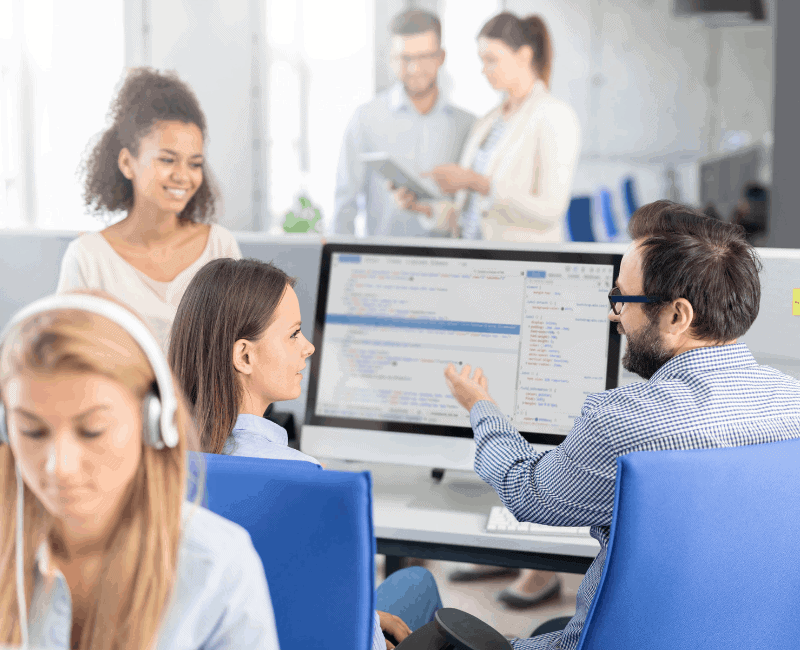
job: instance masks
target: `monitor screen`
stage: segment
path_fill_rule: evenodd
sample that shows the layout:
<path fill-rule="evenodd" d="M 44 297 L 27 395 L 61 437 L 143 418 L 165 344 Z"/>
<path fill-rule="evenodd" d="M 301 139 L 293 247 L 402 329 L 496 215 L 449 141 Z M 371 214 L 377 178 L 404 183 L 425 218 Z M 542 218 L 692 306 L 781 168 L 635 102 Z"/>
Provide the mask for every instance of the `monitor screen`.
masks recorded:
<path fill-rule="evenodd" d="M 472 437 L 468 413 L 450 394 L 443 373 L 448 363 L 482 368 L 488 379 L 489 393 L 518 430 L 531 442 L 559 444 L 570 430 L 588 394 L 616 387 L 619 358 L 619 335 L 609 321 L 607 295 L 619 270 L 620 255 L 529 251 L 327 244 L 323 249 L 319 286 L 306 420 L 311 425 Z"/>

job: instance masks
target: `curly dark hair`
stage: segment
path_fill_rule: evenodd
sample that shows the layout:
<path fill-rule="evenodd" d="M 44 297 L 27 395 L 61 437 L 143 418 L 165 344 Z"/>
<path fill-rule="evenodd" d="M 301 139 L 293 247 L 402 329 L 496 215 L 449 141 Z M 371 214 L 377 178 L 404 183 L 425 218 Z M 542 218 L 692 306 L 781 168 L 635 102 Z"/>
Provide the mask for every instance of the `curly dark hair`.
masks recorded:
<path fill-rule="evenodd" d="M 137 157 L 140 142 L 159 121 L 174 120 L 197 126 L 206 140 L 206 120 L 194 92 L 171 71 L 163 73 L 146 67 L 129 69 L 116 96 L 112 101 L 108 115 L 111 125 L 94 143 L 80 170 L 84 180 L 84 202 L 94 216 L 132 209 L 134 197 L 132 182 L 123 175 L 118 164 L 119 153 L 124 147 Z M 203 170 L 203 181 L 178 218 L 204 224 L 212 221 L 219 192 L 204 163 Z"/>

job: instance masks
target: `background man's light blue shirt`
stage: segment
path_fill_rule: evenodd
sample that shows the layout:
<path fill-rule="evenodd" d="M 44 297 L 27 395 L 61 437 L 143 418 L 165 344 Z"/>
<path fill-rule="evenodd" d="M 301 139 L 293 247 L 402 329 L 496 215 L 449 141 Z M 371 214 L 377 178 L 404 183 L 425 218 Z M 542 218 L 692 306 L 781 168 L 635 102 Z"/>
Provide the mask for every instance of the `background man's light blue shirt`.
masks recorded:
<path fill-rule="evenodd" d="M 192 503 L 184 502 L 182 511 L 183 527 L 176 570 L 174 591 L 154 647 L 158 650 L 240 649 L 279 650 L 277 632 L 263 565 L 246 530 L 236 524 Z M 49 562 L 47 548 L 43 544 L 34 563 L 34 581 L 29 622 L 29 642 L 33 648 L 69 650 L 72 624 L 72 607 L 70 591 L 63 574 Z"/>
<path fill-rule="evenodd" d="M 235 423 L 234 427 L 223 448 L 223 454 L 237 456 L 306 461 L 320 465 L 316 459 L 288 446 L 288 435 L 285 429 L 261 416 L 250 414 L 239 414 Z"/>
<path fill-rule="evenodd" d="M 354 223 L 360 204 L 365 208 L 367 216 L 366 235 L 419 236 L 428 234 L 431 229 L 425 228 L 418 213 L 398 209 L 383 177 L 368 170 L 360 160 L 360 155 L 366 153 L 385 152 L 410 172 L 418 174 L 439 165 L 458 162 L 464 145 L 475 120 L 473 115 L 448 103 L 441 94 L 432 109 L 425 115 L 420 114 L 411 102 L 402 85 L 398 83 L 357 109 L 346 130 L 340 156 L 337 173 L 333 225 L 334 233 L 353 234 L 355 229 Z"/>

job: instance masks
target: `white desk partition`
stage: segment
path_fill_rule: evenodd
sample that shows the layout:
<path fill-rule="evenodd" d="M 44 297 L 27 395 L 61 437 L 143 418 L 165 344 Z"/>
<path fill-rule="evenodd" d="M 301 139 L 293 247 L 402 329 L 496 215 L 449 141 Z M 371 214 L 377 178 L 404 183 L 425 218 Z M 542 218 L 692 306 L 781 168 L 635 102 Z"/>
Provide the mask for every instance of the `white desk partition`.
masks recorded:
<path fill-rule="evenodd" d="M 800 380 L 800 315 L 793 315 L 793 289 L 800 289 L 800 250 L 788 249 L 760 248 L 758 252 L 762 262 L 761 287 L 762 293 L 759 314 L 754 324 L 741 341 L 747 344 L 758 362 L 768 365 Z"/>
<path fill-rule="evenodd" d="M 68 245 L 80 233 L 76 231 L 14 230 L 0 230 L 0 328 L 4 325 L 17 310 L 29 302 L 55 292 L 62 258 Z M 322 244 L 319 236 L 304 235 L 270 236 L 259 233 L 234 233 L 244 256 L 274 263 L 290 275 L 297 278 L 296 290 L 299 301 L 304 333 L 313 339 L 313 324 L 317 284 Z M 308 377 L 303 377 L 303 393 L 299 399 L 279 404 L 278 409 L 294 413 L 297 423 L 302 423 L 305 411 L 305 389 Z"/>

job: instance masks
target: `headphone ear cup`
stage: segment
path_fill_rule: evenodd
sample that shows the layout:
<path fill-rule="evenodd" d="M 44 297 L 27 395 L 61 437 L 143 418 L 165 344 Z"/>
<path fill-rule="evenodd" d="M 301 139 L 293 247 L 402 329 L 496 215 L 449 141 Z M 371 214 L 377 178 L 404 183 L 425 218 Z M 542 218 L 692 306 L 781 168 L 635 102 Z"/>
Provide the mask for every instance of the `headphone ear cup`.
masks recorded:
<path fill-rule="evenodd" d="M 10 444 L 9 439 L 7 427 L 6 414 L 4 405 L 0 402 L 0 444 Z"/>
<path fill-rule="evenodd" d="M 162 410 L 161 402 L 157 395 L 152 392 L 148 392 L 143 401 L 143 439 L 144 443 L 157 449 L 162 449 L 164 446 L 160 422 Z"/>

